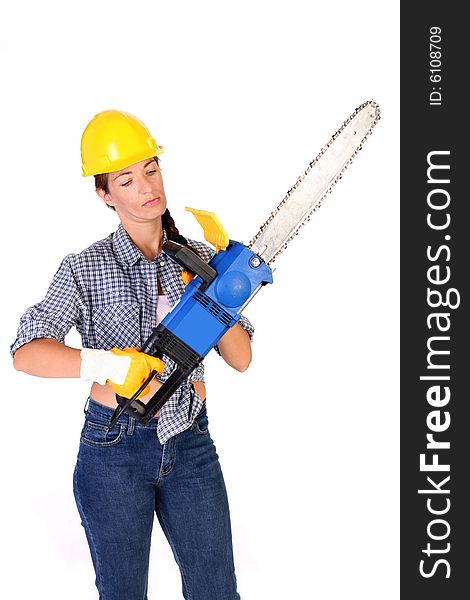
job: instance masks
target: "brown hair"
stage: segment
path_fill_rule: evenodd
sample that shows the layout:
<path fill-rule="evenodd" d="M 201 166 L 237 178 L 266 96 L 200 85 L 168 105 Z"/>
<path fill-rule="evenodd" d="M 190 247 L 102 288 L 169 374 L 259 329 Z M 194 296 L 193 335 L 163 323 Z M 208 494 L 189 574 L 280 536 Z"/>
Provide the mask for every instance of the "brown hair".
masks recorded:
<path fill-rule="evenodd" d="M 180 234 L 168 209 L 162 214 L 162 226 L 166 233 L 168 239 L 187 246 L 187 241 L 185 237 Z M 105 193 L 109 193 L 108 181 L 109 173 L 105 173 L 101 174 L 94 175 L 95 183 L 95 190 L 102 189 Z M 154 159 L 159 167 L 159 159 L 155 155 Z M 108 206 L 113 210 L 115 210 L 113 206 Z"/>

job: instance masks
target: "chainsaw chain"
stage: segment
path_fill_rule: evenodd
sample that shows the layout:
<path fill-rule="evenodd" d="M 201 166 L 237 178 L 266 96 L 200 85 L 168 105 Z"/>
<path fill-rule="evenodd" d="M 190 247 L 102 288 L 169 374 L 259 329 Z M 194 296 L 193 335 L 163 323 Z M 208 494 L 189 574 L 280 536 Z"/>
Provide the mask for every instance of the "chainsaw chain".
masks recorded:
<path fill-rule="evenodd" d="M 370 135 L 373 128 L 380 119 L 380 107 L 373 99 L 358 106 L 354 112 L 345 120 L 343 124 L 334 134 L 326 145 L 321 149 L 319 153 L 309 164 L 305 171 L 301 174 L 296 182 L 288 191 L 277 207 L 273 210 L 267 220 L 263 223 L 258 232 L 248 245 L 251 248 L 275 216 L 280 210 L 317 162 L 330 146 L 337 137 L 356 115 L 366 106 L 370 106 L 371 116 L 375 113 L 375 118 L 357 148 L 343 168 L 340 170 L 331 184 L 312 209 L 299 224 L 296 229 L 280 248 L 276 252 L 270 259 L 267 264 L 272 264 L 276 258 L 287 246 L 292 239 L 298 234 L 300 229 L 308 222 L 315 211 L 319 209 L 323 201 L 340 179 L 347 168 L 361 149 L 364 142 Z"/>

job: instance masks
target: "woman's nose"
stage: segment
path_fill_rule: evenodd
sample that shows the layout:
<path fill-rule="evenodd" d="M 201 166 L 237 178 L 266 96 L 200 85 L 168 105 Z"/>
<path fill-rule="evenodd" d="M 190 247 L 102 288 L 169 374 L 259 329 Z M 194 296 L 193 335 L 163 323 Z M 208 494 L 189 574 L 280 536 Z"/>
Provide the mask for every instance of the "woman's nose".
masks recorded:
<path fill-rule="evenodd" d="M 151 183 L 150 183 L 149 179 L 145 177 L 141 177 L 138 181 L 138 186 L 139 192 L 143 194 L 152 191 Z"/>

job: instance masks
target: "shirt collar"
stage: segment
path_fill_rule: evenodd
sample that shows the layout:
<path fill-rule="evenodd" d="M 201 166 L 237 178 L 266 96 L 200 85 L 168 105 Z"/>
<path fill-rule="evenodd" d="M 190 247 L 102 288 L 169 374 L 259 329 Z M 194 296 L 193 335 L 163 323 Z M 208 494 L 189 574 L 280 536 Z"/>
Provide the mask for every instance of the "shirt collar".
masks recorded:
<path fill-rule="evenodd" d="M 117 230 L 113 235 L 113 246 L 116 257 L 123 264 L 133 265 L 141 259 L 149 261 L 136 246 L 132 241 L 126 230 L 124 228 L 122 224 L 120 224 Z M 166 230 L 163 230 L 163 243 L 167 240 Z"/>

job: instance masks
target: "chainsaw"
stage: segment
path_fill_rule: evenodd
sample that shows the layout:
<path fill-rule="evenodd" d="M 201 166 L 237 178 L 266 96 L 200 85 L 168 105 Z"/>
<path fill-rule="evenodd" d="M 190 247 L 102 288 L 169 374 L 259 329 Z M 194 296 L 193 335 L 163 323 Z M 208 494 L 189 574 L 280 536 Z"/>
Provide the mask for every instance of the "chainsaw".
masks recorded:
<path fill-rule="evenodd" d="M 272 263 L 321 205 L 356 156 L 380 118 L 380 107 L 372 100 L 360 105 L 334 134 L 308 166 L 260 228 L 248 245 L 231 240 L 214 213 L 189 208 L 203 228 L 205 239 L 217 249 L 214 257 L 207 263 L 188 247 L 173 241 L 166 241 L 161 249 L 189 274 L 189 280 L 179 301 L 152 332 L 141 348 L 142 352 L 161 358 L 168 357 L 175 363 L 175 368 L 167 379 L 146 404 L 137 398 L 157 374 L 155 370 L 129 399 L 116 394 L 118 405 L 111 419 L 109 428 L 113 427 L 121 415 L 127 412 L 144 426 L 156 414 L 228 330 L 240 320 L 241 313 L 262 287 L 273 282 Z"/>

